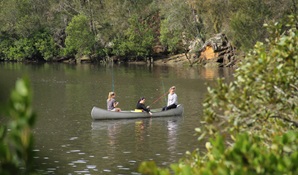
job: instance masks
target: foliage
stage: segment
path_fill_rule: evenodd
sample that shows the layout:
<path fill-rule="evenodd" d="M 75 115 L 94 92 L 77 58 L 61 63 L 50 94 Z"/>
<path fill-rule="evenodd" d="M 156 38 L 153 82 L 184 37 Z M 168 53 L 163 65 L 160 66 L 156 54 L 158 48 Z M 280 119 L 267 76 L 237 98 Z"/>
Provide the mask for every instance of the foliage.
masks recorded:
<path fill-rule="evenodd" d="M 290 13 L 298 15 L 297 0 L 268 0 L 264 1 L 242 0 L 187 0 L 182 2 L 178 0 L 163 0 L 157 1 L 153 0 L 131 1 L 109 0 L 94 1 L 40 0 L 12 0 L 0 2 L 0 38 L 7 34 L 14 47 L 1 39 L 0 54 L 4 59 L 17 60 L 35 59 L 40 57 L 51 62 L 53 57 L 65 56 L 72 57 L 87 54 L 93 57 L 107 55 L 145 57 L 151 54 L 153 47 L 158 45 L 167 48 L 168 54 L 188 53 L 190 43 L 196 40 L 204 41 L 218 33 L 225 33 L 231 43 L 242 51 L 247 51 L 253 47 L 257 41 L 264 41 L 268 34 L 262 27 L 263 23 L 267 23 L 272 20 L 281 20 Z M 30 43 L 33 36 L 41 36 L 34 43 Z M 29 47 L 33 47 L 25 51 L 21 50 L 27 42 Z M 47 31 L 47 36 L 39 35 L 40 31 Z M 49 44 L 50 48 L 45 48 L 44 44 Z M 30 50 L 35 50 L 31 54 Z M 37 41 L 38 45 L 33 44 Z M 29 58 L 20 58 L 24 56 Z"/>
<path fill-rule="evenodd" d="M 227 31 L 226 31 L 228 26 L 226 26 L 229 22 L 229 20 L 227 20 L 231 18 L 229 8 L 230 10 L 231 2 L 227 2 L 227 0 L 206 0 L 202 1 L 197 1 L 195 5 L 196 9 L 201 18 L 203 24 L 204 22 L 204 26 L 205 31 L 208 31 L 207 36 L 208 37 L 212 36 L 215 34 L 222 32 L 229 32 Z"/>
<path fill-rule="evenodd" d="M 0 128 L 0 174 L 8 175 L 11 174 L 29 174 L 33 173 L 33 136 L 31 132 L 31 128 L 33 127 L 35 120 L 35 115 L 32 110 L 31 101 L 31 92 L 28 79 L 19 79 L 16 83 L 15 89 L 11 92 L 10 104 L 8 110 L 9 121 L 7 125 L 1 125 Z"/>
<path fill-rule="evenodd" d="M 175 31 L 171 31 L 171 29 L 167 28 L 169 22 L 166 19 L 161 22 L 161 35 L 160 39 L 162 44 L 166 46 L 170 52 L 176 52 L 180 49 L 181 51 L 181 47 L 179 47 L 179 44 L 183 43 L 182 42 L 181 38 L 181 34 L 182 32 Z"/>
<path fill-rule="evenodd" d="M 161 8 L 161 14 L 162 18 L 160 30 L 160 40 L 163 45 L 167 46 L 168 50 L 172 52 L 185 52 L 189 46 L 191 41 L 198 37 L 205 39 L 204 36 L 203 24 L 201 22 L 198 18 L 196 13 L 191 4 L 186 3 L 182 3 L 178 0 L 174 0 L 170 2 L 164 2 Z"/>
<path fill-rule="evenodd" d="M 3 34 L 0 38 L 1 42 L 0 43 L 0 61 L 1 59 L 8 60 L 9 58 L 7 54 L 8 52 L 9 54 L 9 49 L 12 45 L 13 44 L 13 40 L 11 38 L 7 37 L 4 35 Z"/>
<path fill-rule="evenodd" d="M 34 46 L 44 60 L 51 61 L 54 57 L 58 55 L 58 50 L 54 41 L 54 40 L 49 33 L 45 32 L 39 32 L 41 33 L 36 33 L 38 34 L 34 36 L 35 43 L 34 41 Z"/>
<path fill-rule="evenodd" d="M 272 13 L 270 10 L 270 6 L 266 5 L 266 2 L 260 1 L 234 0 L 236 1 L 232 1 L 231 9 L 233 10 L 232 17 L 230 22 L 232 31 L 234 31 L 233 36 L 235 43 L 236 44 L 244 50 L 251 49 L 257 41 L 263 41 L 266 36 L 266 31 L 263 27 L 263 25 Z M 251 7 L 253 8 L 246 8 Z"/>
<path fill-rule="evenodd" d="M 298 112 L 298 81 L 297 77 L 298 63 L 298 32 L 295 26 L 295 21 L 289 22 L 290 28 L 284 34 L 280 35 L 281 27 L 286 26 L 276 23 L 274 28 L 271 24 L 269 28 L 269 33 L 278 34 L 273 37 L 268 39 L 268 46 L 261 43 L 257 43 L 254 50 L 248 54 L 244 61 L 240 65 L 235 74 L 235 81 L 229 84 L 225 83 L 220 79 L 217 89 L 208 88 L 209 94 L 204 104 L 205 109 L 204 112 L 205 120 L 212 122 L 220 119 L 231 124 L 223 130 L 228 131 L 240 131 L 247 130 L 251 132 L 263 132 L 267 133 L 280 132 L 285 132 L 290 128 L 298 126 L 297 120 Z"/>
<path fill-rule="evenodd" d="M 123 38 L 119 38 L 114 42 L 115 44 L 113 52 L 117 55 L 123 56 L 126 55 L 131 55 L 145 57 L 149 56 L 151 54 L 154 40 L 153 31 L 149 28 L 146 20 L 138 19 L 138 17 L 137 16 L 133 16 L 129 21 L 130 27 L 125 30 L 124 36 Z"/>
<path fill-rule="evenodd" d="M 292 15 L 286 23 L 273 23 L 267 26 L 268 32 L 272 35 L 267 40 L 267 45 L 259 42 L 251 52 L 246 57 L 235 72 L 235 80 L 229 84 L 220 79 L 218 81 L 218 86 L 214 88 L 208 88 L 208 94 L 203 105 L 204 109 L 203 128 L 197 128 L 196 131 L 201 134 L 198 140 L 202 141 L 208 134 L 210 142 L 206 142 L 207 153 L 204 154 L 199 150 L 187 154 L 185 158 L 167 168 L 160 168 L 151 162 L 143 162 L 139 168 L 140 172 L 146 174 L 153 174 L 168 175 L 171 171 L 175 174 L 221 174 L 225 175 L 232 174 L 298 174 L 298 169 L 295 164 L 298 158 L 298 146 L 297 148 L 298 126 L 298 81 L 297 77 L 298 73 L 298 31 L 296 27 L 295 17 Z M 230 135 L 231 139 L 222 137 L 224 135 Z"/>
<path fill-rule="evenodd" d="M 210 175 L 217 174 L 223 175 L 238 174 L 248 175 L 249 174 L 286 174 L 293 175 L 298 173 L 298 167 L 295 165 L 298 160 L 298 132 L 289 132 L 282 135 L 278 135 L 274 136 L 271 146 L 267 147 L 264 143 L 261 136 L 251 136 L 247 133 L 244 133 L 237 135 L 235 143 L 231 146 L 226 146 L 223 136 L 217 135 L 215 139 L 212 139 L 206 143 L 207 152 L 203 155 L 200 154 L 198 150 L 192 153 L 188 152 L 185 158 L 180 160 L 179 163 L 173 164 L 171 166 L 171 171 L 167 168 L 158 168 L 154 162 L 144 162 L 139 166 L 139 171 L 144 174 L 164 175 L 177 174 L 181 175 L 202 174 Z"/>
<path fill-rule="evenodd" d="M 15 40 L 13 43 L 13 44 L 8 50 L 4 51 L 5 56 L 11 60 L 15 60 L 20 61 L 25 60 L 32 57 L 34 54 L 35 56 L 34 41 L 28 38 L 21 38 L 23 39 Z"/>
<path fill-rule="evenodd" d="M 51 59 L 57 55 L 58 50 L 53 39 L 49 34 L 50 33 L 46 32 L 40 31 L 42 32 L 35 33 L 35 35 L 29 37 L 17 39 L 13 39 L 5 37 L 3 37 L 3 41 L 0 44 L 0 49 L 2 53 L 2 55 L 1 55 L 3 59 L 21 61 L 34 59 L 39 60 L 46 60 L 50 61 Z"/>
<path fill-rule="evenodd" d="M 95 43 L 93 34 L 92 34 L 88 25 L 88 20 L 86 16 L 84 15 L 78 15 L 73 17 L 71 21 L 68 25 L 66 29 L 66 32 L 67 36 L 65 41 L 66 47 L 66 55 L 71 54 L 87 55 L 91 53 L 93 45 Z"/>

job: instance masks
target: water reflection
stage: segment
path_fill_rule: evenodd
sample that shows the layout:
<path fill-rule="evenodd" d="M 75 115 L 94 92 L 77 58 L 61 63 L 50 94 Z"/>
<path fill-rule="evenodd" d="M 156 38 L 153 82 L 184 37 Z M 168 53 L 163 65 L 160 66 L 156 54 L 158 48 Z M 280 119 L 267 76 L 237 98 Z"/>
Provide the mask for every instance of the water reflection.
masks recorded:
<path fill-rule="evenodd" d="M 91 134 L 92 140 L 96 141 L 98 147 L 107 148 L 105 155 L 101 155 L 102 159 L 112 162 L 117 159 L 117 161 L 121 160 L 122 164 L 113 164 L 111 169 L 97 166 L 98 170 L 101 171 L 115 173 L 115 169 L 117 169 L 121 172 L 136 169 L 141 162 L 145 160 L 152 160 L 157 161 L 162 160 L 161 164 L 166 165 L 176 160 L 177 154 L 178 135 L 177 132 L 179 128 L 179 123 L 183 122 L 183 117 L 176 116 L 176 117 L 155 118 L 143 119 L 133 119 L 113 120 L 93 121 L 91 125 Z M 167 161 L 163 160 L 168 153 L 170 155 Z M 103 138 L 106 133 L 107 137 L 106 144 L 102 138 Z M 129 138 L 130 142 L 125 141 Z"/>
<path fill-rule="evenodd" d="M 108 126 L 107 130 L 108 132 L 108 139 L 109 137 L 108 141 L 109 140 L 108 144 L 111 148 L 115 148 L 116 142 L 117 141 L 116 136 L 119 129 L 119 126 L 115 124 L 115 125 Z"/>
<path fill-rule="evenodd" d="M 193 79 L 200 79 L 213 80 L 222 77 L 229 78 L 234 71 L 234 68 L 228 68 L 216 67 L 208 68 L 199 66 L 197 67 L 187 67 L 189 68 L 181 67 L 176 67 L 160 66 L 156 66 L 155 65 L 153 74 L 154 74 L 159 78 L 161 77 L 166 78 L 170 78 L 172 75 L 180 78 Z"/>
<path fill-rule="evenodd" d="M 167 140 L 168 145 L 168 149 L 170 153 L 175 153 L 176 149 L 177 139 L 177 132 L 178 126 L 176 121 L 174 120 L 169 120 L 168 122 L 167 120 L 168 136 L 168 142 Z"/>
<path fill-rule="evenodd" d="M 0 64 L 0 84 L 2 92 L 0 103 L 8 100 L 9 89 L 13 87 L 16 79 L 26 73 L 31 80 L 34 93 L 33 105 L 38 115 L 37 123 L 33 131 L 36 143 L 35 157 L 38 168 L 47 171 L 43 174 L 135 174 L 140 163 L 146 160 L 154 160 L 158 166 L 168 165 L 179 160 L 187 150 L 190 151 L 198 147 L 204 147 L 193 134 L 195 128 L 200 126 L 200 116 L 202 112 L 202 104 L 207 91 L 206 84 L 215 84 L 215 79 L 219 77 L 231 78 L 233 69 L 227 68 L 210 69 L 199 67 L 177 67 L 137 65 L 114 65 L 114 67 L 88 64 L 69 65 L 59 64 L 26 65 L 22 64 Z M 176 85 L 179 102 L 185 105 L 184 117 L 101 121 L 92 121 L 90 111 L 93 106 L 106 107 L 106 95 L 111 89 L 113 84 L 117 95 L 123 109 L 134 109 L 136 101 L 140 96 L 146 96 L 148 100 L 148 105 L 165 93 L 170 86 Z M 151 106 L 153 108 L 161 108 L 167 103 L 162 98 Z"/>

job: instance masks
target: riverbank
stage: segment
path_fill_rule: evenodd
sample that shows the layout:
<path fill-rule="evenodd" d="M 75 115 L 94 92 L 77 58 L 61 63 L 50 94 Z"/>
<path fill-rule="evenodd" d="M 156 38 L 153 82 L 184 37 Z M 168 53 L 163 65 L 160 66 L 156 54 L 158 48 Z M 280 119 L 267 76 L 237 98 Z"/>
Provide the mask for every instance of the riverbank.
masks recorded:
<path fill-rule="evenodd" d="M 186 54 L 177 54 L 179 55 L 175 55 L 168 57 L 164 58 L 154 61 L 154 64 L 158 64 L 160 65 L 164 64 L 175 65 L 184 65 L 188 63 L 188 61 L 185 55 Z"/>
<path fill-rule="evenodd" d="M 189 63 L 189 62 L 186 57 L 185 54 L 179 54 L 171 56 L 158 59 L 153 61 L 153 64 L 156 65 L 170 65 L 174 66 L 175 65 L 179 65 L 183 66 L 184 65 L 188 65 Z M 127 63 L 131 64 L 147 64 L 147 62 L 145 61 L 131 61 Z"/>

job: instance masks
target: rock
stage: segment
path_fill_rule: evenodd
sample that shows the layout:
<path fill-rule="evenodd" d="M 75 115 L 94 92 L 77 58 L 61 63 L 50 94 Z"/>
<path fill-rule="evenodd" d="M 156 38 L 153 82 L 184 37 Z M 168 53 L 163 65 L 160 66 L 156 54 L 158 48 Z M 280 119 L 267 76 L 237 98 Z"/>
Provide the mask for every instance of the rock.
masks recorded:
<path fill-rule="evenodd" d="M 236 48 L 232 46 L 232 45 L 227 38 L 225 34 L 220 33 L 211 38 L 205 42 L 203 46 L 196 51 L 196 56 L 199 60 L 199 62 L 204 64 L 211 63 L 211 62 L 218 63 L 219 66 L 225 66 L 223 67 L 232 66 L 236 63 Z"/>

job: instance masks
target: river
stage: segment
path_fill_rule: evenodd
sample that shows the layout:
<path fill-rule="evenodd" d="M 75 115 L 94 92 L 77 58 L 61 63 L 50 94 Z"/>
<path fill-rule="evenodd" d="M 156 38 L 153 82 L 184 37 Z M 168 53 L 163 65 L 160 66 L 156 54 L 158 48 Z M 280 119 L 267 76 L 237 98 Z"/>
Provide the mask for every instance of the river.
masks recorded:
<path fill-rule="evenodd" d="M 33 64 L 11 63 L 0 63 L 0 85 L 1 91 L 0 98 L 2 103 L 7 100 L 9 93 L 18 77 L 29 76 L 33 92 L 33 106 L 37 115 L 37 121 L 33 130 L 35 138 L 35 154 L 36 166 L 41 174 L 139 174 L 137 170 L 139 165 L 143 161 L 154 160 L 158 166 L 166 167 L 182 158 L 186 151 L 191 151 L 197 148 L 204 150 L 205 143 L 200 143 L 197 139 L 195 128 L 200 126 L 202 115 L 202 104 L 207 91 L 207 86 L 215 86 L 217 77 L 224 77 L 228 80 L 232 79 L 233 70 L 229 68 L 212 68 L 172 66 L 154 66 L 130 64 L 112 65 L 84 64 L 71 65 L 67 64 Z M 121 109 L 134 109 L 137 101 L 140 97 L 146 97 L 146 104 L 154 108 L 164 107 L 166 98 L 161 98 L 157 102 L 153 103 L 167 91 L 172 85 L 175 85 L 179 103 L 184 104 L 184 114 L 180 117 L 176 117 L 145 119 L 132 119 L 93 121 L 90 114 L 92 107 L 97 106 L 106 109 L 106 101 L 109 90 L 117 93 L 116 99 Z"/>

